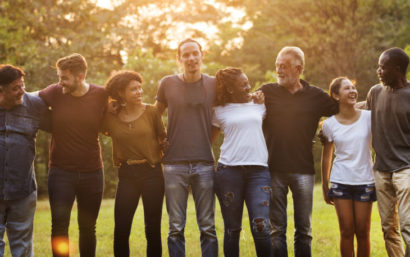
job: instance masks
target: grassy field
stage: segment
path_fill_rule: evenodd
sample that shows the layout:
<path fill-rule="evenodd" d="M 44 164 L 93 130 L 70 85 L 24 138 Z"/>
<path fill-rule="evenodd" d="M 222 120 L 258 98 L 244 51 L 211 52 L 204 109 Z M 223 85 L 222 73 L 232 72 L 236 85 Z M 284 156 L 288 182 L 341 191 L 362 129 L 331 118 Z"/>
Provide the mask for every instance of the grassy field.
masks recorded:
<path fill-rule="evenodd" d="M 314 195 L 313 226 L 313 240 L 312 244 L 313 252 L 313 256 L 324 256 L 328 257 L 339 256 L 339 248 L 338 244 L 339 238 L 338 225 L 334 207 L 326 205 L 322 199 L 321 186 L 316 185 Z M 101 257 L 109 257 L 113 256 L 113 212 L 114 200 L 108 199 L 103 201 L 97 225 L 97 237 L 98 243 L 96 256 Z M 48 201 L 38 201 L 35 222 L 34 241 L 35 253 L 37 257 L 44 257 L 51 256 L 50 243 L 50 236 L 51 220 Z M 186 238 L 186 242 L 187 256 L 200 256 L 199 234 L 195 216 L 194 203 L 190 196 L 188 206 L 188 216 L 185 234 Z M 131 256 L 145 256 L 145 249 L 146 245 L 145 241 L 143 215 L 142 205 L 140 205 L 136 213 L 130 239 L 131 251 Z M 377 206 L 374 205 L 372 216 L 371 245 L 371 257 L 386 256 L 380 224 L 380 220 L 377 210 Z M 250 231 L 247 213 L 244 209 L 243 228 L 240 245 L 241 255 L 245 257 L 256 256 L 252 237 Z M 70 229 L 71 247 L 71 256 L 79 256 L 78 247 L 77 212 L 75 207 L 72 212 Z M 293 211 L 291 198 L 289 193 L 288 224 L 288 238 L 289 256 L 293 256 Z M 219 250 L 220 256 L 223 256 L 222 248 L 223 236 L 223 221 L 220 213 L 219 202 L 217 202 L 216 223 L 220 249 Z M 168 217 L 164 205 L 162 225 L 163 256 L 168 256 L 167 245 Z M 11 256 L 7 244 L 5 256 Z"/>

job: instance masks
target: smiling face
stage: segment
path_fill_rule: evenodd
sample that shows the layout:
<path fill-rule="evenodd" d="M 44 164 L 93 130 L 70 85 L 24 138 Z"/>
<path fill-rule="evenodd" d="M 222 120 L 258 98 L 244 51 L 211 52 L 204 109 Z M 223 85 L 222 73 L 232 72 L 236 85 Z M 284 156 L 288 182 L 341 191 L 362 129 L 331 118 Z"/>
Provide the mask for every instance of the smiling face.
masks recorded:
<path fill-rule="evenodd" d="M 120 91 L 120 96 L 123 102 L 127 104 L 142 104 L 143 100 L 142 98 L 143 94 L 143 91 L 142 86 L 140 82 L 136 80 L 133 80 L 129 82 L 129 83 L 121 93 Z"/>
<path fill-rule="evenodd" d="M 239 75 L 232 87 L 228 88 L 229 92 L 232 92 L 231 97 L 231 101 L 235 103 L 245 103 L 250 101 L 251 99 L 251 95 L 250 93 L 251 87 L 248 80 L 247 76 L 243 73 Z"/>
<path fill-rule="evenodd" d="M 199 46 L 196 42 L 187 42 L 180 46 L 178 59 L 181 64 L 183 64 L 185 72 L 193 74 L 199 72 L 200 72 L 202 64 L 203 54 Z"/>
<path fill-rule="evenodd" d="M 81 73 L 77 75 L 72 73 L 69 69 L 64 70 L 58 69 L 57 74 L 59 78 L 59 84 L 62 86 L 64 94 L 68 94 L 74 92 L 80 86 L 82 81 L 83 81 L 85 75 Z"/>
<path fill-rule="evenodd" d="M 341 82 L 340 87 L 338 91 L 338 93 L 334 93 L 333 92 L 332 97 L 340 103 L 338 104 L 353 105 L 353 106 L 357 103 L 358 93 L 356 87 L 349 79 L 343 79 Z"/>
<path fill-rule="evenodd" d="M 278 82 L 278 84 L 285 87 L 289 87 L 295 85 L 299 80 L 302 70 L 302 65 L 298 64 L 297 60 L 290 54 L 279 54 L 276 60 L 276 65 L 275 63 Z"/>
<path fill-rule="evenodd" d="M 382 54 L 379 59 L 377 74 L 381 83 L 386 86 L 388 86 L 394 88 L 396 87 L 398 79 L 401 75 L 398 75 L 398 67 L 395 66 L 391 61 L 388 55 L 386 54 Z"/>
<path fill-rule="evenodd" d="M 0 104 L 6 108 L 11 108 L 20 104 L 23 102 L 22 98 L 24 94 L 25 90 L 24 79 L 22 76 L 21 78 L 17 79 L 12 82 L 7 86 L 1 88 L 0 91 L 0 95 L 2 100 Z"/>

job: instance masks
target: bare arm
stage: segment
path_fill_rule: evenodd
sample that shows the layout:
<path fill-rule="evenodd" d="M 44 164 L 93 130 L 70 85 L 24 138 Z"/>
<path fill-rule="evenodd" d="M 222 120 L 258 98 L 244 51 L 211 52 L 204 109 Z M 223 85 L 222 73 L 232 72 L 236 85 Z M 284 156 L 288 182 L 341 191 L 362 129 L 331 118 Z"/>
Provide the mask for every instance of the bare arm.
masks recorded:
<path fill-rule="evenodd" d="M 333 142 L 327 142 L 324 142 L 322 150 L 321 163 L 322 186 L 323 195 L 326 202 L 326 203 L 333 205 L 334 204 L 332 200 L 328 197 L 329 185 L 330 170 L 332 161 L 333 147 Z"/>
<path fill-rule="evenodd" d="M 213 126 L 212 127 L 212 143 L 214 143 L 218 137 L 220 132 L 220 128 Z"/>

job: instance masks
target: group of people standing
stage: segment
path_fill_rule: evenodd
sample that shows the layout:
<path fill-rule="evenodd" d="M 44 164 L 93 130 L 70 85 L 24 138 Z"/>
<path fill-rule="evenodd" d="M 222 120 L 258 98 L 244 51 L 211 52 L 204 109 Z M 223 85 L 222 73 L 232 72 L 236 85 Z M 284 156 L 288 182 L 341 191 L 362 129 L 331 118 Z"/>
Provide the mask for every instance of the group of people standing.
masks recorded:
<path fill-rule="evenodd" d="M 118 71 L 108 79 L 104 88 L 86 82 L 87 64 L 83 56 L 75 54 L 58 59 L 56 65 L 59 82 L 35 93 L 25 93 L 24 88 L 24 71 L 11 65 L 0 65 L 0 236 L 7 232 L 12 256 L 33 256 L 32 240 L 33 220 L 36 202 L 36 187 L 33 167 L 35 136 L 39 128 L 51 132 L 50 165 L 48 184 L 52 221 L 51 239 L 53 256 L 69 256 L 68 247 L 68 230 L 72 206 L 76 198 L 78 209 L 80 257 L 95 257 L 96 244 L 95 227 L 102 199 L 104 177 L 98 133 L 112 137 L 114 165 L 118 167 L 119 179 L 115 201 L 114 256 L 129 256 L 129 238 L 134 214 L 141 196 L 144 207 L 145 232 L 147 240 L 147 256 L 162 256 L 161 219 L 164 195 L 169 219 L 168 250 L 171 257 L 185 256 L 184 234 L 188 194 L 192 192 L 200 234 L 202 256 L 218 256 L 218 245 L 214 221 L 215 193 L 220 202 L 224 226 L 224 256 L 240 256 L 239 243 L 244 202 L 248 209 L 251 230 L 258 256 L 287 257 L 286 229 L 287 225 L 287 193 L 291 189 L 294 206 L 295 234 L 295 257 L 311 256 L 312 227 L 311 220 L 313 201 L 314 173 L 312 144 L 321 116 L 333 116 L 323 123 L 322 181 L 325 201 L 336 206 L 341 232 L 341 256 L 354 256 L 353 239 L 355 234 L 358 242 L 357 256 L 370 256 L 369 236 L 371 204 L 377 197 L 388 256 L 410 256 L 410 82 L 405 78 L 409 57 L 399 48 L 388 49 L 380 56 L 378 72 L 381 83 L 370 90 L 366 106 L 370 111 L 356 109 L 357 91 L 353 83 L 345 76 L 332 81 L 329 94 L 301 79 L 305 63 L 303 51 L 297 47 L 284 47 L 278 54 L 276 61 L 277 83 L 265 84 L 253 95 L 246 74 L 239 68 L 220 69 L 214 78 L 201 72 L 204 53 L 200 44 L 192 39 L 186 39 L 178 45 L 177 59 L 183 68 L 183 73 L 164 77 L 160 82 L 155 105 L 143 103 L 143 78 L 135 71 Z M 224 135 L 220 158 L 215 168 L 212 145 L 221 130 Z M 376 155 L 373 178 L 370 145 L 371 137 Z M 168 109 L 167 130 L 163 124 L 161 116 Z M 333 144 L 336 156 L 330 177 Z M 407 250 L 403 252 L 398 222 Z M 0 256 L 4 250 L 4 241 L 0 241 Z"/>

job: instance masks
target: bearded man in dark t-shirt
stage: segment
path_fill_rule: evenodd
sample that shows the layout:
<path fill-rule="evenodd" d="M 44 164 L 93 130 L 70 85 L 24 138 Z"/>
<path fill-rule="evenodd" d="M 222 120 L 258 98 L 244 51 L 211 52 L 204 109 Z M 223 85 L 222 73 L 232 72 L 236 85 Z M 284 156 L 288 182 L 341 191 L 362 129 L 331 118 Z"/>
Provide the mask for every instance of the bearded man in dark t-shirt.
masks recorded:
<path fill-rule="evenodd" d="M 323 116 L 329 116 L 337 113 L 337 104 L 321 89 L 311 85 L 300 78 L 304 67 L 304 53 L 299 47 L 285 47 L 279 53 L 276 60 L 276 70 L 278 77 L 278 83 L 264 84 L 261 89 L 265 96 L 265 101 L 267 112 L 264 124 L 265 135 L 269 154 L 269 167 L 271 172 L 272 192 L 270 217 L 271 225 L 271 237 L 274 257 L 288 257 L 286 238 L 287 218 L 287 193 L 290 188 L 294 202 L 295 238 L 295 257 L 311 256 L 311 242 L 312 238 L 311 225 L 312 204 L 313 200 L 314 172 L 312 145 L 319 119 Z"/>
<path fill-rule="evenodd" d="M 69 256 L 68 237 L 68 232 L 71 210 L 75 199 L 77 199 L 79 234 L 79 248 L 81 257 L 91 257 L 95 256 L 96 243 L 95 226 L 103 195 L 103 167 L 98 137 L 98 133 L 105 110 L 107 101 L 107 96 L 103 87 L 86 83 L 85 80 L 87 69 L 86 59 L 78 53 L 58 59 L 56 65 L 59 83 L 51 85 L 39 92 L 40 96 L 52 110 L 51 128 L 52 136 L 50 150 L 50 155 L 48 184 L 49 196 L 52 218 L 52 244 L 53 256 Z"/>

